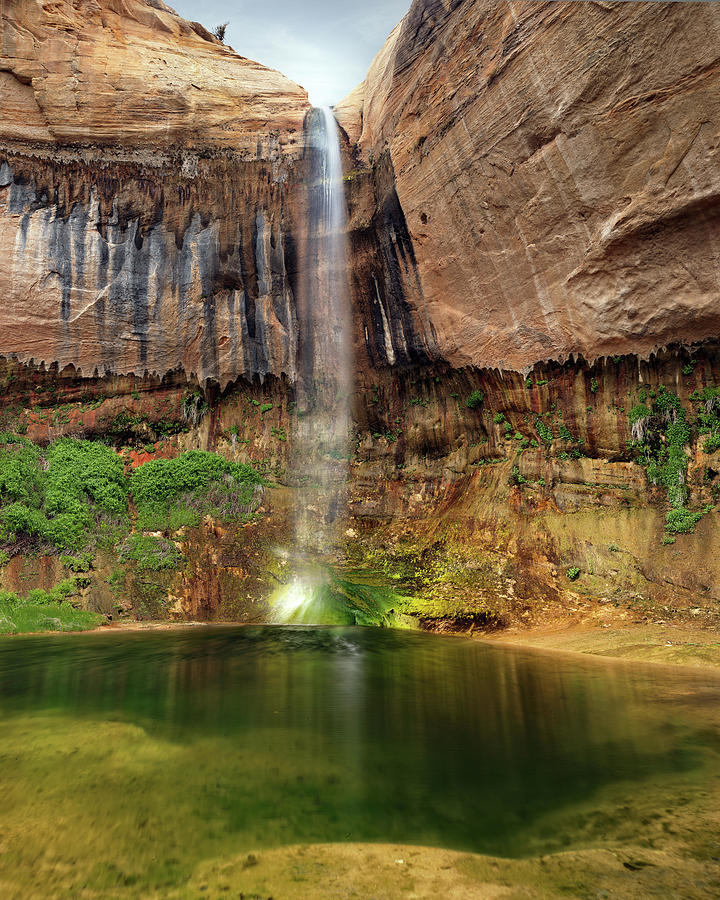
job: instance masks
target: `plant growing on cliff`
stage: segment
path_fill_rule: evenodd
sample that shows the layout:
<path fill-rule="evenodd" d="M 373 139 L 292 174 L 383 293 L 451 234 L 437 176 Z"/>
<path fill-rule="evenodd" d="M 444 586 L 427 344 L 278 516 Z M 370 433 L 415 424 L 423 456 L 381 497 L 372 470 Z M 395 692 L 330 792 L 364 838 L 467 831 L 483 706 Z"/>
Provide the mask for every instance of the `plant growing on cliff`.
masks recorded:
<path fill-rule="evenodd" d="M 120 548 L 119 556 L 121 560 L 134 561 L 139 571 L 159 571 L 178 568 L 184 559 L 183 555 L 171 541 L 161 538 L 139 534 L 131 534 Z"/>
<path fill-rule="evenodd" d="M 260 490 L 265 482 L 261 475 L 249 465 L 229 461 L 215 454 L 202 451 L 190 451 L 173 459 L 154 459 L 139 467 L 131 477 L 131 491 L 137 507 L 137 527 L 142 530 L 174 530 L 185 525 L 196 525 L 203 513 L 219 518 L 243 518 L 253 513 L 259 505 Z"/>
<path fill-rule="evenodd" d="M 229 25 L 229 21 L 215 26 L 212 31 L 213 35 L 220 41 L 224 44 L 227 29 Z"/>
<path fill-rule="evenodd" d="M 552 444 L 554 437 L 551 427 L 546 424 L 540 417 L 537 417 L 535 424 L 536 431 L 541 441 L 547 445 Z"/>
<path fill-rule="evenodd" d="M 629 415 L 633 440 L 632 445 L 638 452 L 638 460 L 646 469 L 648 480 L 666 490 L 668 501 L 671 507 L 666 516 L 666 531 L 672 534 L 692 532 L 697 522 L 708 509 L 693 512 L 686 507 L 689 494 L 687 482 L 688 457 L 685 449 L 692 437 L 686 411 L 678 397 L 661 385 L 653 395 L 652 408 L 643 403 L 632 408 Z M 711 410 L 715 401 L 711 395 Z"/>
<path fill-rule="evenodd" d="M 199 389 L 184 396 L 181 405 L 181 413 L 183 420 L 193 427 L 197 427 L 209 410 L 209 406 L 202 392 Z"/>
<path fill-rule="evenodd" d="M 465 399 L 465 406 L 471 409 L 475 409 L 481 406 L 485 397 L 483 390 L 476 389 Z"/>
<path fill-rule="evenodd" d="M 580 574 L 580 570 L 578 566 L 573 566 L 568 569 L 566 573 L 567 577 L 571 582 L 577 580 Z"/>
<path fill-rule="evenodd" d="M 696 422 L 699 435 L 709 435 L 703 446 L 704 452 L 711 453 L 720 448 L 720 388 L 709 386 L 700 391 L 696 390 L 690 394 L 690 400 L 700 405 L 698 410 Z"/>
<path fill-rule="evenodd" d="M 91 532 L 101 519 L 122 522 L 127 517 L 127 490 L 122 461 L 113 450 L 97 442 L 62 439 L 54 444 L 44 453 L 31 444 L 22 445 L 19 449 L 0 452 L 0 541 L 13 542 L 23 536 L 51 544 L 62 550 L 78 550 L 88 543 Z"/>

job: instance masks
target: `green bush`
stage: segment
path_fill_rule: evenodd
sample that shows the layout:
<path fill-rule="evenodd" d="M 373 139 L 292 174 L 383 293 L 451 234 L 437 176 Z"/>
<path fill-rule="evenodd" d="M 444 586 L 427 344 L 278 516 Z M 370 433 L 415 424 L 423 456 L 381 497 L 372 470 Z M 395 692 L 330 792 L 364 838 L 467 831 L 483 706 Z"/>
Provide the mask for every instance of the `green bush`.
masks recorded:
<path fill-rule="evenodd" d="M 465 399 L 465 406 L 471 409 L 475 409 L 482 405 L 485 396 L 482 390 L 476 389 Z"/>
<path fill-rule="evenodd" d="M 262 476 L 249 465 L 229 461 L 215 454 L 202 451 L 190 451 L 174 459 L 154 459 L 137 468 L 130 479 L 131 491 L 137 507 L 137 527 L 141 530 L 177 530 L 182 527 L 196 525 L 203 513 L 222 518 L 242 518 L 250 512 L 256 486 L 264 483 Z"/>
<path fill-rule="evenodd" d="M 13 541 L 23 534 L 51 543 L 61 550 L 77 550 L 86 544 L 99 513 L 125 519 L 127 515 L 127 490 L 122 461 L 112 449 L 96 442 L 62 439 L 53 444 L 44 455 L 36 446 L 25 443 L 17 449 L 0 451 L 0 540 Z"/>
<path fill-rule="evenodd" d="M 170 540 L 139 534 L 131 534 L 121 547 L 119 555 L 121 560 L 129 560 L 135 562 L 139 570 L 159 571 L 178 568 L 184 560 L 183 555 Z"/>
<path fill-rule="evenodd" d="M 493 418 L 493 422 L 496 424 L 502 424 L 505 420 L 505 416 L 502 412 L 498 412 L 494 414 Z"/>
<path fill-rule="evenodd" d="M 546 424 L 540 417 L 537 417 L 535 425 L 537 433 L 541 441 L 548 445 L 552 444 L 554 437 L 551 427 Z"/>
<path fill-rule="evenodd" d="M 567 577 L 571 582 L 577 580 L 580 574 L 580 570 L 577 566 L 573 566 L 568 569 L 566 573 Z"/>
<path fill-rule="evenodd" d="M 665 530 L 672 534 L 683 534 L 693 532 L 696 524 L 704 515 L 704 511 L 693 512 L 684 507 L 676 507 L 667 512 Z"/>

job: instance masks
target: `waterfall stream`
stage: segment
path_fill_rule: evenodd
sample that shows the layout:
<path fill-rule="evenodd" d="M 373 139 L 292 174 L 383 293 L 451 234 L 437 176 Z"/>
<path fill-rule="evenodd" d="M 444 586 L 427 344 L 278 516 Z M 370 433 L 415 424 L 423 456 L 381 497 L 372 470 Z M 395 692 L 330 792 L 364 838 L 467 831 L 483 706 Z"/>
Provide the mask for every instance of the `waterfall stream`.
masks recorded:
<path fill-rule="evenodd" d="M 294 514 L 295 553 L 308 557 L 328 554 L 336 544 L 345 514 L 351 419 L 351 394 L 353 369 L 348 271 L 347 216 L 338 125 L 330 108 L 314 108 L 306 121 L 307 184 L 306 233 L 300 254 L 300 280 L 298 302 L 298 370 L 296 394 L 297 427 L 294 436 L 289 478 L 296 487 Z M 297 621 L 317 596 L 320 588 L 308 574 L 296 578 L 276 599 L 276 609 L 282 621 Z"/>

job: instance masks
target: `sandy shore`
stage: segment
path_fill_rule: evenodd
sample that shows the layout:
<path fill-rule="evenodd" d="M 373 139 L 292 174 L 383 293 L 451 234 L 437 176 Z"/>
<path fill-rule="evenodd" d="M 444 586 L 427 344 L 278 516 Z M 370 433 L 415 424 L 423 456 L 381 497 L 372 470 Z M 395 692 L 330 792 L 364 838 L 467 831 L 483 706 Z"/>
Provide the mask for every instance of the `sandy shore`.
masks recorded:
<path fill-rule="evenodd" d="M 476 637 L 496 643 L 519 645 L 542 649 L 581 653 L 604 657 L 667 664 L 720 669 L 720 633 L 714 630 L 701 629 L 683 625 L 624 625 L 616 627 L 596 627 L 581 624 L 562 627 L 540 627 L 532 629 L 513 629 Z"/>

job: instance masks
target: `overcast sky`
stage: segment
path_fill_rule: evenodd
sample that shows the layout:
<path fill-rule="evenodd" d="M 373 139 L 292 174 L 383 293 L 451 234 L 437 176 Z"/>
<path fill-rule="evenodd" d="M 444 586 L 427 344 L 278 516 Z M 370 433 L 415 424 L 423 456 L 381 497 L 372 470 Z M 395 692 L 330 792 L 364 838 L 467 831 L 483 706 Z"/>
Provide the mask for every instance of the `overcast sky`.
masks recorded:
<path fill-rule="evenodd" d="M 332 105 L 338 102 L 365 77 L 369 65 L 393 28 L 409 8 L 410 0 L 362 0 L 350 3 L 346 0 L 219 0 L 166 0 L 182 17 L 200 22 L 210 29 L 222 22 L 229 21 L 226 40 L 239 54 L 278 70 L 306 88 L 314 105 Z"/>

